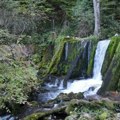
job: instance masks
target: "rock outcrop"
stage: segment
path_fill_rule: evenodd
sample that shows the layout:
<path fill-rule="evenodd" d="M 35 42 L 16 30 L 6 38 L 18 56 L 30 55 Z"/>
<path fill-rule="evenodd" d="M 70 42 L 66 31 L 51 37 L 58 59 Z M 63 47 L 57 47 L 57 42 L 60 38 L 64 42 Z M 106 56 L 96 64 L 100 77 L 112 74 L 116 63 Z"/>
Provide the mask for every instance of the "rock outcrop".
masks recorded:
<path fill-rule="evenodd" d="M 108 48 L 106 54 L 102 69 L 103 81 L 103 82 L 101 89 L 97 92 L 100 94 L 104 93 L 106 90 L 109 91 L 120 91 L 120 36 L 116 36 L 112 38 Z"/>

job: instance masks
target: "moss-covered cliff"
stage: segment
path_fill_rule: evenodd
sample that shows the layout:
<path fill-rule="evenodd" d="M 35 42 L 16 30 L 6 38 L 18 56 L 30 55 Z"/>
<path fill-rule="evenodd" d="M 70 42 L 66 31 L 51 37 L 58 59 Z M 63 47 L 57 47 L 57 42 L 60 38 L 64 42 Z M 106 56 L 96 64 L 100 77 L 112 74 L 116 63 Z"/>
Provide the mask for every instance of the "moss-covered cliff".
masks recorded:
<path fill-rule="evenodd" d="M 112 38 L 111 37 L 111 41 L 106 53 L 105 59 L 103 65 L 102 70 L 103 80 L 103 84 L 101 88 L 98 93 L 102 93 L 106 90 L 115 90 L 120 91 L 120 36 L 116 36 Z"/>
<path fill-rule="evenodd" d="M 65 38 L 60 41 L 59 45 L 57 45 L 55 54 L 54 54 L 52 59 L 48 68 L 47 74 L 57 75 L 58 76 L 67 75 L 69 71 L 70 71 L 73 66 L 74 68 L 71 73 L 70 78 L 83 77 L 91 77 L 92 75 L 93 65 L 94 59 L 94 55 L 97 43 L 97 39 L 92 37 L 93 38 L 89 38 L 83 39 L 71 37 L 72 38 Z M 81 55 L 81 56 L 78 55 L 82 54 Z"/>

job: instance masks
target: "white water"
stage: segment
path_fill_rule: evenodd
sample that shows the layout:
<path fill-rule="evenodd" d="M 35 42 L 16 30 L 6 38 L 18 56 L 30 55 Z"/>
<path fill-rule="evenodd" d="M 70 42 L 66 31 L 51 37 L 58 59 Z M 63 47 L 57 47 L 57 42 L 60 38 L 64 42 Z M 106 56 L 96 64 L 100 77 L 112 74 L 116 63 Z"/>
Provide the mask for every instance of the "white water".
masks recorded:
<path fill-rule="evenodd" d="M 65 48 L 65 60 L 67 60 L 68 54 L 68 43 L 66 43 Z"/>
<path fill-rule="evenodd" d="M 80 80 L 76 80 L 67 87 L 67 89 L 62 91 L 62 92 L 67 93 L 73 92 L 76 93 L 80 92 L 84 92 L 84 95 L 85 97 L 89 95 L 95 95 L 100 87 L 101 87 L 102 83 L 102 79 L 101 70 L 105 55 L 107 49 L 109 44 L 110 40 L 106 40 L 102 41 L 98 42 L 98 43 L 95 55 L 94 62 L 93 74 L 93 78 L 89 79 Z M 93 88 L 93 90 L 91 89 L 89 88 Z"/>
<path fill-rule="evenodd" d="M 110 40 L 106 40 L 102 41 L 98 42 L 98 43 L 95 55 L 94 62 L 93 74 L 93 78 L 89 79 L 79 80 L 75 80 L 72 82 L 68 82 L 67 85 L 67 89 L 64 89 L 63 86 L 63 80 L 60 81 L 60 83 L 59 85 L 59 81 L 57 78 L 54 84 L 48 84 L 47 82 L 47 88 L 48 86 L 51 90 L 51 91 L 45 94 L 44 95 L 46 100 L 53 99 L 57 97 L 60 93 L 68 93 L 72 92 L 75 93 L 84 92 L 84 97 L 90 96 L 91 95 L 95 95 L 101 86 L 102 84 L 102 79 L 101 70 L 105 55 L 107 49 L 109 44 Z M 52 90 L 52 88 L 55 88 L 53 87 L 57 88 L 56 90 Z M 66 54 L 66 60 L 67 58 L 67 53 Z M 66 48 L 66 52 L 69 52 L 67 50 Z"/>

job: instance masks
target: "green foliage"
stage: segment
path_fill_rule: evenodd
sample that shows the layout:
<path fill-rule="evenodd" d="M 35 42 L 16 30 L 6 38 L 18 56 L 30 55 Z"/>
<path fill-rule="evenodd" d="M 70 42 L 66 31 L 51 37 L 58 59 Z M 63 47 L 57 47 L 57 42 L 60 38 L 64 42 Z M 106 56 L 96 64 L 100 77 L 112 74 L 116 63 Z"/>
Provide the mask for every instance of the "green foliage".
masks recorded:
<path fill-rule="evenodd" d="M 2 22 L 0 24 L 3 28 L 5 28 L 9 29 L 12 33 L 17 34 L 29 34 L 34 33 L 34 32 L 43 34 L 43 32 L 50 31 L 51 31 L 55 28 L 52 28 L 52 21 L 55 20 L 55 24 L 58 24 L 57 27 L 61 25 L 65 19 L 71 19 L 72 10 L 71 7 L 74 6 L 74 5 L 76 1 L 72 1 L 72 0 L 68 2 L 67 0 L 50 0 L 52 1 L 46 0 L 8 0 L 2 0 L 0 3 L 0 8 L 1 8 L 0 12 L 1 16 L 1 20 Z"/>
<path fill-rule="evenodd" d="M 120 11 L 120 7 L 119 7 L 120 5 L 120 1 L 118 0 L 101 0 L 101 28 L 102 36 L 103 38 L 110 37 L 116 34 L 117 33 L 119 33 L 120 29 L 120 13 L 119 15 Z"/>
<path fill-rule="evenodd" d="M 74 19 L 73 23 L 74 21 L 73 25 L 75 29 L 75 33 L 77 36 L 84 37 L 88 36 L 93 33 L 93 24 L 94 20 L 93 17 L 94 19 L 93 14 L 93 6 L 92 1 L 86 0 L 77 0 L 75 7 L 73 9 L 73 15 Z"/>
<path fill-rule="evenodd" d="M 12 43 L 16 41 L 16 36 L 11 34 L 6 30 L 0 29 L 0 44 L 8 44 Z"/>
<path fill-rule="evenodd" d="M 25 104 L 28 98 L 28 93 L 30 93 L 32 89 L 36 88 L 37 83 L 36 72 L 37 72 L 33 67 L 29 66 L 25 66 L 25 64 L 19 63 L 15 61 L 13 61 L 9 63 L 10 64 L 4 62 L 0 62 L 0 109 L 5 108 L 8 110 L 9 106 L 13 107 L 12 110 L 15 107 L 14 104 Z"/>
<path fill-rule="evenodd" d="M 17 35 L 11 34 L 7 29 L 3 30 L 5 29 L 0 29 L 0 44 L 5 44 L 3 45 L 7 44 L 6 45 L 14 43 L 17 44 L 26 44 L 24 45 L 29 44 L 33 44 L 38 45 L 39 44 L 41 46 L 47 46 L 45 45 L 52 43 L 50 42 L 54 42 L 52 41 L 54 40 L 48 39 L 50 37 L 50 33 L 48 32 L 49 33 L 45 33 L 42 35 L 36 34 L 38 33 L 31 34 L 31 36 L 29 35 L 24 34 L 20 35 Z"/>

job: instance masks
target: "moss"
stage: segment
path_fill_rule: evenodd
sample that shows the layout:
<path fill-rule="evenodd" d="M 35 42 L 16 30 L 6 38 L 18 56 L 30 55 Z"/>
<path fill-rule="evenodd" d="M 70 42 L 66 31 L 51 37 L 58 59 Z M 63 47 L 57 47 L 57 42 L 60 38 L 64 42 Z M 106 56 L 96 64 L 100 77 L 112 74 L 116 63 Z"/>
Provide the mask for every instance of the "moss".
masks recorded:
<path fill-rule="evenodd" d="M 60 61 L 63 51 L 65 42 L 63 40 L 63 43 L 62 41 L 58 47 L 58 49 L 53 57 L 49 67 L 48 70 L 47 74 L 50 73 L 56 73 L 57 71 L 57 67 Z"/>
<path fill-rule="evenodd" d="M 78 103 L 77 104 L 77 99 L 75 99 L 71 100 L 71 101 L 67 107 L 65 111 L 66 111 L 67 114 L 70 114 L 73 110 L 74 112 L 74 110 Z"/>
<path fill-rule="evenodd" d="M 109 45 L 106 53 L 105 60 L 103 64 L 102 71 L 102 75 L 104 76 L 108 69 L 108 67 L 110 64 L 115 53 L 117 47 L 120 41 L 120 37 L 118 35 L 117 37 L 113 37 L 112 36 L 111 41 Z"/>
<path fill-rule="evenodd" d="M 99 120 L 106 120 L 108 115 L 108 113 L 107 112 L 103 112 L 103 113 L 99 115 Z"/>
<path fill-rule="evenodd" d="M 66 106 L 65 106 L 55 109 L 44 112 L 33 113 L 33 114 L 26 116 L 28 117 L 23 118 L 23 120 L 49 120 L 45 118 L 48 116 L 56 113 L 63 112 L 64 113 Z"/>
<path fill-rule="evenodd" d="M 59 41 L 59 45 L 57 42 L 55 49 L 56 47 L 55 51 L 56 51 L 51 61 L 47 71 L 46 73 L 48 74 L 61 75 L 66 75 L 70 69 L 71 67 L 74 63 L 74 62 L 79 55 L 80 53 L 80 49 L 83 48 L 82 51 L 83 55 L 81 57 L 78 61 L 77 64 L 72 72 L 70 79 L 71 78 L 79 77 L 82 76 L 80 77 L 92 76 L 93 65 L 94 61 L 94 56 L 97 43 L 97 39 L 96 37 L 92 37 L 90 38 L 91 40 L 87 39 L 89 38 L 80 39 L 72 37 L 68 38 L 63 38 L 60 40 Z M 90 50 L 91 52 L 90 57 L 90 61 L 88 66 L 88 63 L 88 45 L 86 45 L 87 47 L 85 47 L 83 46 L 89 42 L 87 41 L 91 41 L 92 46 Z M 68 44 L 68 55 L 66 60 L 65 58 L 65 52 L 66 44 Z"/>
<path fill-rule="evenodd" d="M 109 100 L 103 100 L 101 101 L 101 105 L 102 105 L 111 110 L 114 110 L 114 102 L 108 99 Z"/>
<path fill-rule="evenodd" d="M 114 117 L 115 111 L 115 103 L 116 105 L 119 104 L 114 102 L 107 100 L 109 99 L 103 99 L 105 100 L 94 101 L 78 100 L 73 100 L 69 103 L 67 108 L 66 109 L 67 114 L 70 115 L 70 116 L 65 119 L 68 120 L 66 119 L 71 120 L 73 117 L 74 115 L 74 119 L 79 120 L 105 120 L 111 118 L 109 119 L 113 119 L 115 116 Z"/>
<path fill-rule="evenodd" d="M 104 93 L 106 89 L 107 90 L 116 90 L 114 91 L 118 90 L 119 92 L 119 86 L 120 70 L 120 38 L 118 35 L 117 37 L 113 37 L 107 50 L 106 54 L 105 59 L 102 70 L 103 78 L 103 84 L 100 90 L 99 91 L 100 94 Z"/>
<path fill-rule="evenodd" d="M 114 67 L 110 68 L 112 69 L 112 74 L 110 82 L 108 88 L 110 90 L 118 90 L 119 89 L 119 85 L 120 71 L 120 42 L 115 53 L 114 58 L 113 56 L 113 61 Z M 112 63 L 111 62 L 111 64 L 112 64 Z"/>
<path fill-rule="evenodd" d="M 88 66 L 87 72 L 87 76 L 92 76 L 92 73 L 94 65 L 94 59 L 96 48 L 96 46 L 94 46 L 91 52 L 90 60 Z"/>
<path fill-rule="evenodd" d="M 39 103 L 36 101 L 31 101 L 30 104 L 31 107 L 35 107 L 39 106 Z"/>
<path fill-rule="evenodd" d="M 80 46 L 81 42 L 80 44 L 80 40 L 76 40 L 75 38 L 65 38 L 62 40 L 61 41 L 56 49 L 56 51 L 49 66 L 47 74 L 49 73 L 52 74 L 63 75 L 67 74 L 67 72 L 70 67 L 72 62 L 75 58 L 77 55 L 79 50 L 78 50 Z M 66 43 L 68 43 L 70 47 L 69 46 L 68 57 L 66 61 L 65 59 L 65 53 L 64 55 L 65 51 L 65 47 Z"/>
<path fill-rule="evenodd" d="M 44 113 L 40 112 L 42 113 L 35 113 L 31 115 L 24 118 L 23 120 L 37 120 L 46 114 Z M 44 120 L 44 119 L 43 118 L 43 120 Z"/>

